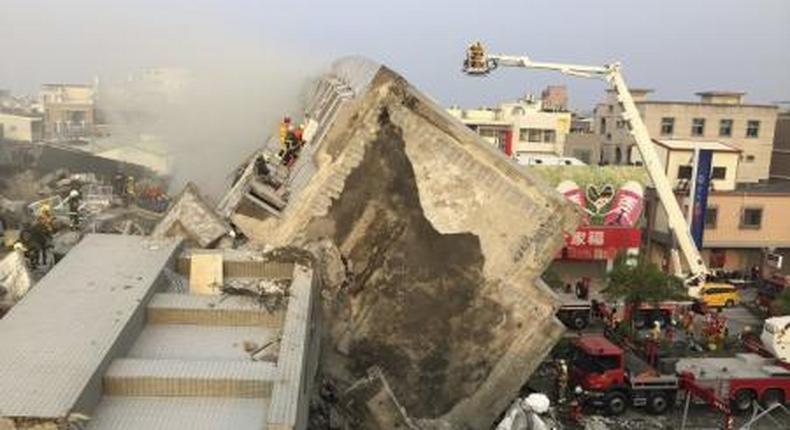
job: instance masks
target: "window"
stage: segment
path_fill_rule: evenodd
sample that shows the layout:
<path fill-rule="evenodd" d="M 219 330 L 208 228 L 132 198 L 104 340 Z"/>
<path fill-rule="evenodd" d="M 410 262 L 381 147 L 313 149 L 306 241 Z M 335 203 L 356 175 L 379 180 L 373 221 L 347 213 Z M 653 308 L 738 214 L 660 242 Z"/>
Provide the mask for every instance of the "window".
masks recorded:
<path fill-rule="evenodd" d="M 601 134 L 605 134 L 607 130 L 607 127 L 606 118 L 601 118 L 600 121 L 600 129 Z"/>
<path fill-rule="evenodd" d="M 528 137 L 529 129 L 523 128 L 522 127 L 519 131 L 519 140 L 523 142 L 528 141 Z"/>
<path fill-rule="evenodd" d="M 757 138 L 759 135 L 759 131 L 760 121 L 754 120 L 747 121 L 746 137 L 753 138 Z"/>
<path fill-rule="evenodd" d="M 678 167 L 677 179 L 691 179 L 692 175 L 692 166 L 688 165 L 683 165 Z"/>
<path fill-rule="evenodd" d="M 713 167 L 711 175 L 711 179 L 725 179 L 726 177 L 726 167 Z"/>
<path fill-rule="evenodd" d="M 544 130 L 543 142 L 546 143 L 555 143 L 556 139 L 556 132 L 553 130 Z"/>
<path fill-rule="evenodd" d="M 743 159 L 744 159 L 745 162 L 749 163 L 753 163 L 755 160 L 755 156 L 753 155 L 745 155 Z"/>
<path fill-rule="evenodd" d="M 614 106 L 612 105 L 608 105 L 608 111 L 609 113 L 613 113 Z"/>
<path fill-rule="evenodd" d="M 524 108 L 517 106 L 512 109 L 511 114 L 514 116 L 522 116 L 526 113 L 525 112 Z"/>
<path fill-rule="evenodd" d="M 622 129 L 624 126 L 624 121 L 622 120 L 617 120 L 616 125 L 616 126 L 618 129 Z"/>
<path fill-rule="evenodd" d="M 730 137 L 732 134 L 733 119 L 722 119 L 721 121 L 720 119 L 719 136 L 722 137 Z"/>
<path fill-rule="evenodd" d="M 704 136 L 705 120 L 704 118 L 694 118 L 692 121 L 691 135 L 694 136 Z"/>
<path fill-rule="evenodd" d="M 620 164 L 622 160 L 622 151 L 620 147 L 616 147 L 615 150 L 615 164 Z"/>
<path fill-rule="evenodd" d="M 528 129 L 528 141 L 531 142 L 538 142 L 538 143 L 542 141 L 542 130 L 538 129 Z"/>
<path fill-rule="evenodd" d="M 745 229 L 758 229 L 761 227 L 762 215 L 762 208 L 743 208 L 741 215 L 741 219 L 740 228 Z"/>
<path fill-rule="evenodd" d="M 667 136 L 674 134 L 674 127 L 675 119 L 672 117 L 665 117 L 661 119 L 661 135 Z"/>
<path fill-rule="evenodd" d="M 717 224 L 718 214 L 718 207 L 713 206 L 709 206 L 706 210 L 704 222 L 704 229 L 715 229 Z"/>

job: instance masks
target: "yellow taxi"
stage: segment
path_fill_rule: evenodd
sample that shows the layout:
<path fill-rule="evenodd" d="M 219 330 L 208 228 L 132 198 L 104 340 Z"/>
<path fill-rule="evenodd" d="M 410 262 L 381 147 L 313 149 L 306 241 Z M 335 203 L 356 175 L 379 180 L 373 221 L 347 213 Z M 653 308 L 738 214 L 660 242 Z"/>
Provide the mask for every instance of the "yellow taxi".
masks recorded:
<path fill-rule="evenodd" d="M 706 283 L 700 291 L 700 300 L 703 302 L 709 307 L 717 308 L 718 307 L 732 307 L 739 304 L 741 300 L 741 298 L 738 290 L 732 285 L 724 283 Z"/>

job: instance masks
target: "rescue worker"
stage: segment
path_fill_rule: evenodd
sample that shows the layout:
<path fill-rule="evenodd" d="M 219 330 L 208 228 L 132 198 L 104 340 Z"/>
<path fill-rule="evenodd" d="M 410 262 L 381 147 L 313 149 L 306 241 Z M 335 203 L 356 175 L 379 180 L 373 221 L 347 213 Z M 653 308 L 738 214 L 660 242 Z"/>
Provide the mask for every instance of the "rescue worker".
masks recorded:
<path fill-rule="evenodd" d="M 291 127 L 291 119 L 286 116 L 280 124 L 279 129 L 279 134 L 281 146 L 282 148 L 281 153 L 284 154 L 286 147 L 286 141 L 287 135 Z"/>
<path fill-rule="evenodd" d="M 651 330 L 651 335 L 653 341 L 658 342 L 657 343 L 661 341 L 662 337 L 662 333 L 661 324 L 659 321 L 654 321 L 654 325 L 652 329 Z"/>
<path fill-rule="evenodd" d="M 135 197 L 136 193 L 136 187 L 135 180 L 134 176 L 129 175 L 126 179 L 124 190 L 124 205 L 127 206 L 134 202 Z"/>
<path fill-rule="evenodd" d="M 556 362 L 556 369 L 557 377 L 556 381 L 557 401 L 558 404 L 564 404 L 566 401 L 566 394 L 568 385 L 569 377 L 567 364 L 564 359 L 561 359 Z"/>
<path fill-rule="evenodd" d="M 69 216 L 71 223 L 71 228 L 75 230 L 79 228 L 80 218 L 80 213 L 79 213 L 81 201 L 81 196 L 80 192 L 76 189 L 72 189 L 69 194 L 67 199 L 67 203 L 69 208 Z"/>
<path fill-rule="evenodd" d="M 112 186 L 114 195 L 119 197 L 123 197 L 124 193 L 125 185 L 125 180 L 126 180 L 125 176 L 121 170 L 117 170 L 112 180 Z"/>
<path fill-rule="evenodd" d="M 51 212 L 50 205 L 44 204 L 41 208 L 38 216 L 36 222 L 41 225 L 44 229 L 48 231 L 50 235 L 55 233 L 55 229 L 54 218 Z"/>
<path fill-rule="evenodd" d="M 485 68 L 484 48 L 480 42 L 474 42 L 469 48 L 469 56 L 468 60 L 470 68 L 475 69 L 481 69 Z"/>
<path fill-rule="evenodd" d="M 290 167 L 295 161 L 301 148 L 301 142 L 297 138 L 293 130 L 289 130 L 287 134 L 286 139 L 286 146 L 282 162 L 284 166 Z"/>
<path fill-rule="evenodd" d="M 569 415 L 572 421 L 577 424 L 581 425 L 582 423 L 583 410 L 584 398 L 584 390 L 580 386 L 576 386 L 574 390 L 573 397 L 570 403 L 570 411 Z"/>

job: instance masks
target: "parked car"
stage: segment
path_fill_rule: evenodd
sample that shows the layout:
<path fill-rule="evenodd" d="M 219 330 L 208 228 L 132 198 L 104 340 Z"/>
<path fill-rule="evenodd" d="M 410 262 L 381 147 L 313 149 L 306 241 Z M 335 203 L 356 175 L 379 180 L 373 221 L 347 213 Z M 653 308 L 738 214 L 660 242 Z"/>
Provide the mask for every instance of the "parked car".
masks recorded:
<path fill-rule="evenodd" d="M 727 307 L 732 307 L 741 303 L 741 299 L 740 294 L 737 288 L 731 284 L 721 283 L 708 283 L 700 290 L 700 300 L 708 307 L 714 308 Z"/>

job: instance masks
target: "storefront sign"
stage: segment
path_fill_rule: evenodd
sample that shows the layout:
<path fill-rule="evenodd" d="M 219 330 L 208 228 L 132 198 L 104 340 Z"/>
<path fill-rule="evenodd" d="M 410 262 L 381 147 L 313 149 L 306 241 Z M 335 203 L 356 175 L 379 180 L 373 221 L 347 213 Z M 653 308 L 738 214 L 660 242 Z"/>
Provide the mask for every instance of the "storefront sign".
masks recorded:
<path fill-rule="evenodd" d="M 595 226 L 582 226 L 572 234 L 566 235 L 565 240 L 566 245 L 557 258 L 581 260 L 608 260 L 613 259 L 620 253 L 626 253 L 627 249 L 639 248 L 641 241 L 641 232 L 640 228 Z"/>

